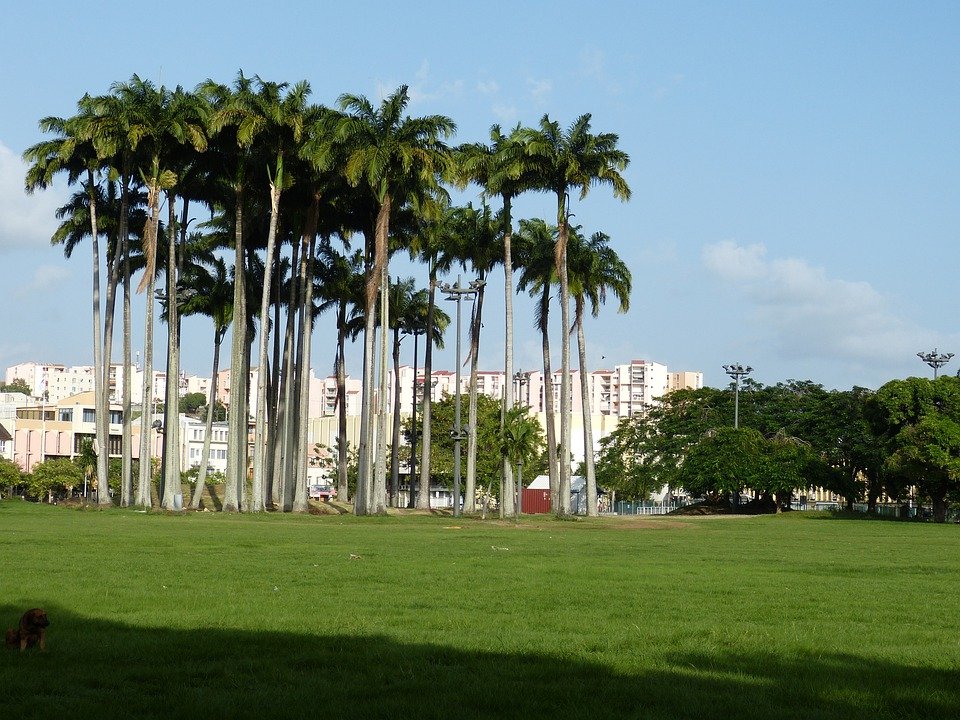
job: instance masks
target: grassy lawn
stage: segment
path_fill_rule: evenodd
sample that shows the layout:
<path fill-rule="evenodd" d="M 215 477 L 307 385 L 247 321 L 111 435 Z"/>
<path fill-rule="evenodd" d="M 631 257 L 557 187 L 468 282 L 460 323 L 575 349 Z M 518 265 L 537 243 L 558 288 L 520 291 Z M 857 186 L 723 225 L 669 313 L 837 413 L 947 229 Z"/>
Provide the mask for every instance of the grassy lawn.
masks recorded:
<path fill-rule="evenodd" d="M 14 626 L 24 609 L 42 605 L 51 617 L 47 652 L 0 653 L 0 718 L 82 717 L 671 718 L 928 718 L 960 716 L 960 527 L 945 525 L 840 520 L 813 514 L 740 518 L 609 519 L 575 522 L 527 519 L 519 525 L 425 516 L 386 518 L 142 514 L 132 511 L 79 510 L 7 501 L 0 503 L 0 626 Z"/>

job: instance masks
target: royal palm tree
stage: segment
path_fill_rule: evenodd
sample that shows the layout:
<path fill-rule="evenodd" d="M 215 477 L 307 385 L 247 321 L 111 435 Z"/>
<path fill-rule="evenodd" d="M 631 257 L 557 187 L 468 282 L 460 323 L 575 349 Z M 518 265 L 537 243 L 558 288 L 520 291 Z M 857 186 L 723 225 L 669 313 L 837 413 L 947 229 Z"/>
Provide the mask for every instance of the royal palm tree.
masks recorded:
<path fill-rule="evenodd" d="M 520 221 L 516 239 L 516 255 L 520 272 L 518 290 L 527 290 L 531 297 L 538 296 L 535 319 L 536 326 L 540 333 L 543 359 L 543 405 L 546 421 L 545 425 L 548 453 L 548 466 L 552 507 L 556 510 L 559 500 L 559 470 L 557 460 L 557 446 L 554 397 L 549 335 L 549 317 L 551 292 L 557 281 L 553 250 L 556 234 L 556 228 L 539 219 Z"/>
<path fill-rule="evenodd" d="M 597 317 L 600 306 L 606 302 L 607 293 L 611 291 L 618 301 L 618 312 L 624 313 L 629 310 L 631 275 L 629 268 L 609 245 L 609 236 L 601 232 L 595 232 L 587 241 L 580 233 L 578 227 L 570 230 L 568 253 L 568 270 L 570 277 L 570 285 L 575 304 L 575 325 L 577 336 L 582 405 L 587 498 L 587 514 L 592 516 L 598 513 L 596 480 L 592 433 L 590 392 L 583 324 L 586 300 L 590 302 L 592 316 Z"/>
<path fill-rule="evenodd" d="M 263 511 L 266 505 L 264 493 L 264 473 L 266 465 L 267 365 L 267 352 L 269 333 L 269 310 L 273 263 L 281 196 L 286 185 L 293 182 L 292 174 L 286 168 L 287 160 L 297 157 L 307 115 L 307 98 L 310 92 L 310 85 L 304 80 L 290 88 L 287 83 L 266 82 L 257 77 L 258 89 L 254 97 L 254 105 L 261 124 L 260 139 L 270 163 L 269 176 L 270 220 L 267 242 L 265 271 L 260 311 L 257 396 L 253 472 L 253 511 Z"/>
<path fill-rule="evenodd" d="M 465 269 L 476 273 L 479 282 L 471 316 L 470 331 L 470 377 L 469 384 L 467 461 L 464 503 L 464 512 L 470 513 L 475 512 L 477 441 L 477 389 L 479 352 L 485 284 L 488 273 L 504 255 L 500 243 L 500 224 L 492 215 L 486 203 L 478 210 L 469 205 L 454 211 L 454 246 L 450 248 L 451 261 L 456 260 Z"/>
<path fill-rule="evenodd" d="M 346 340 L 358 334 L 362 325 L 362 315 L 356 314 L 351 326 L 352 308 L 363 308 L 363 262 L 362 251 L 357 250 L 349 255 L 339 252 L 327 240 L 319 250 L 318 274 L 320 303 L 319 312 L 332 308 L 336 314 L 337 344 L 334 366 L 337 386 L 338 435 L 337 484 L 337 497 L 345 502 L 348 497 L 348 479 L 347 475 L 348 457 L 346 400 L 346 373 L 345 352 Z"/>
<path fill-rule="evenodd" d="M 95 414 L 96 419 L 98 504 L 105 505 L 112 503 L 108 490 L 108 437 L 109 405 L 105 405 L 105 381 L 101 327 L 101 262 L 97 203 L 105 163 L 92 138 L 90 96 L 85 96 L 78 103 L 78 114 L 70 118 L 48 117 L 42 119 L 39 124 L 42 132 L 55 135 L 52 139 L 45 140 L 30 147 L 22 154 L 29 167 L 24 181 L 27 192 L 48 188 L 58 174 L 66 174 L 68 185 L 79 183 L 89 196 L 88 208 L 93 260 L 93 282 L 92 303 L 93 307 Z"/>
<path fill-rule="evenodd" d="M 376 303 L 379 292 L 381 310 L 380 381 L 379 435 L 381 447 L 385 445 L 384 407 L 386 384 L 386 332 L 389 321 L 387 259 L 391 217 L 396 208 L 410 201 L 424 209 L 431 195 L 441 190 L 440 181 L 451 173 L 451 155 L 443 140 L 453 134 L 456 126 L 450 118 L 437 115 L 414 118 L 405 115 L 408 98 L 407 86 L 402 86 L 375 108 L 366 97 L 346 94 L 339 98 L 339 106 L 343 113 L 338 124 L 337 138 L 346 148 L 345 176 L 352 186 L 362 186 L 373 197 L 376 214 L 372 224 L 373 242 L 367 236 L 368 252 L 372 260 L 366 276 L 363 387 L 361 415 L 360 463 L 356 505 L 357 514 L 379 514 L 385 512 L 385 478 L 382 471 L 372 478 L 371 407 L 373 380 Z M 378 470 L 385 467 L 381 451 Z"/>
<path fill-rule="evenodd" d="M 201 314 L 211 318 L 214 327 L 213 342 L 213 358 L 201 463 L 191 503 L 192 509 L 198 509 L 205 485 L 209 458 L 214 410 L 217 403 L 220 351 L 222 342 L 232 321 L 232 310 L 233 288 L 225 262 L 219 258 L 215 258 L 210 271 L 201 266 L 192 267 L 183 279 L 183 286 L 193 291 L 180 309 L 182 315 Z"/>
<path fill-rule="evenodd" d="M 630 198 L 630 190 L 622 174 L 629 161 L 629 156 L 617 147 L 619 137 L 612 133 L 592 134 L 590 126 L 591 114 L 583 114 L 565 131 L 546 115 L 542 117 L 538 129 L 523 133 L 527 152 L 537 167 L 540 190 L 554 193 L 557 199 L 557 241 L 555 245 L 555 261 L 560 287 L 561 313 L 561 426 L 559 471 L 559 505 L 554 508 L 559 515 L 570 513 L 570 414 L 571 408 L 569 352 L 569 283 L 567 269 L 567 249 L 570 209 L 569 194 L 571 190 L 580 189 L 580 200 L 586 197 L 594 184 L 611 185 L 615 197 L 625 201 Z"/>
<path fill-rule="evenodd" d="M 235 319 L 248 317 L 247 296 L 248 255 L 246 239 L 251 221 L 247 216 L 251 183 L 259 162 L 253 146 L 264 126 L 255 98 L 254 79 L 246 77 L 241 70 L 231 87 L 207 80 L 198 87 L 198 92 L 210 106 L 208 132 L 211 136 L 212 147 L 208 152 L 215 160 L 211 163 L 215 173 L 230 189 L 229 207 L 233 217 L 234 296 L 233 309 Z M 227 478 L 223 510 L 235 512 L 247 507 L 246 490 L 248 460 L 247 455 L 248 429 L 247 393 L 249 333 L 245 322 L 234 324 L 231 343 L 231 377 L 227 461 Z"/>
<path fill-rule="evenodd" d="M 503 204 L 499 218 L 502 223 L 504 282 L 505 330 L 504 357 L 504 375 L 507 381 L 504 390 L 504 408 L 511 408 L 514 402 L 512 381 L 513 373 L 513 330 L 514 322 L 513 311 L 512 202 L 518 195 L 535 186 L 535 166 L 525 151 L 523 134 L 518 124 L 508 135 L 504 135 L 500 126 L 496 124 L 490 128 L 490 145 L 480 143 L 461 146 L 459 150 L 459 164 L 462 181 L 479 183 L 487 197 L 500 196 Z M 503 465 L 502 495 L 504 502 L 500 503 L 501 516 L 510 513 L 513 500 L 513 468 L 506 460 Z"/>

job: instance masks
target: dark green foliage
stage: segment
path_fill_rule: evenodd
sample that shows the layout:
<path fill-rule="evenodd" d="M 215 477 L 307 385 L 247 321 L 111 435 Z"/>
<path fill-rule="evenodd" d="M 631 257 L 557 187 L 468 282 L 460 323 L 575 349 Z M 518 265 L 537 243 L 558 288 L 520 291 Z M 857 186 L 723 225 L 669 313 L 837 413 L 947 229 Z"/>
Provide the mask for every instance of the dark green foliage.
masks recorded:
<path fill-rule="evenodd" d="M 28 383 L 21 378 L 16 378 L 10 383 L 4 383 L 0 382 L 0 392 L 7 393 L 22 393 L 29 396 L 33 394 L 32 389 Z"/>
<path fill-rule="evenodd" d="M 935 519 L 942 523 L 945 519 L 949 496 L 960 491 L 960 379 L 949 376 L 942 376 L 935 380 L 912 378 L 892 381 L 880 388 L 872 399 L 869 410 L 873 428 L 889 453 L 885 467 L 894 480 L 916 485 L 932 502 Z"/>

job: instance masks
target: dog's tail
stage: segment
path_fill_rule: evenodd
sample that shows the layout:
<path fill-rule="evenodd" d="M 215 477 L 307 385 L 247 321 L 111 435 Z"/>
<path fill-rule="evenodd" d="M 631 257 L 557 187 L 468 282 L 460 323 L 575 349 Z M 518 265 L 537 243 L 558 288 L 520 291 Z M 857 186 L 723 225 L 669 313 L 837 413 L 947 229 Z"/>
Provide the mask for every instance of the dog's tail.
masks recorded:
<path fill-rule="evenodd" d="M 17 646 L 19 643 L 19 633 L 12 628 L 8 628 L 6 632 L 6 644 L 12 646 Z"/>

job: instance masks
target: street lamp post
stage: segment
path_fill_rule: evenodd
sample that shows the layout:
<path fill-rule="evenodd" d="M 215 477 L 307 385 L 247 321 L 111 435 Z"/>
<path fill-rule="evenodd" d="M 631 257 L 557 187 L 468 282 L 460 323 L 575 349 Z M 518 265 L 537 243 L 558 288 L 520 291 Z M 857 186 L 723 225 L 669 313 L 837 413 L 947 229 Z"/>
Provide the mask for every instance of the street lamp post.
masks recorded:
<path fill-rule="evenodd" d="M 739 429 L 739 395 L 741 379 L 747 375 L 752 371 L 752 367 L 743 365 L 738 363 L 723 366 L 725 371 L 735 381 L 735 404 L 734 429 Z M 734 492 L 732 499 L 734 512 L 739 509 L 739 489 Z"/>
<path fill-rule="evenodd" d="M 463 298 L 473 299 L 484 284 L 484 280 L 473 280 L 466 287 L 462 286 L 459 274 L 456 284 L 443 283 L 440 288 L 446 295 L 447 300 L 453 301 L 457 303 L 456 341 L 455 421 L 451 436 L 454 442 L 454 494 L 453 513 L 454 517 L 460 517 L 461 469 L 461 441 L 465 439 L 461 422 L 461 372 L 460 368 L 461 348 L 461 307 Z"/>
<path fill-rule="evenodd" d="M 953 353 L 939 353 L 936 347 L 932 352 L 918 352 L 917 356 L 934 370 L 934 380 L 937 379 L 939 368 L 947 364 L 954 355 Z"/>
<path fill-rule="evenodd" d="M 752 367 L 742 365 L 738 363 L 723 366 L 727 374 L 734 379 L 735 385 L 735 405 L 734 428 L 738 430 L 739 424 L 739 395 L 741 378 L 746 376 L 752 371 Z"/>
<path fill-rule="evenodd" d="M 522 481 L 522 476 L 523 460 L 521 456 L 518 461 L 518 470 L 516 490 L 515 515 L 517 521 L 522 513 L 522 494 L 523 490 Z M 518 391 L 515 400 L 515 405 L 520 403 L 520 397 L 522 396 L 524 387 L 528 382 L 528 375 L 519 370 L 515 373 L 514 377 L 518 384 Z"/>

